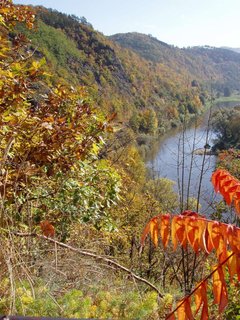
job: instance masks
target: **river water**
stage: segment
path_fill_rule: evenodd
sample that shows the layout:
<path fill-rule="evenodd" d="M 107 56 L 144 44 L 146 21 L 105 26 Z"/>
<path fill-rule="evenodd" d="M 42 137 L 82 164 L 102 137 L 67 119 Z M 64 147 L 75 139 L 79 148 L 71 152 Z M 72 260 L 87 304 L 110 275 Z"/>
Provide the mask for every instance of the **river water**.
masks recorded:
<path fill-rule="evenodd" d="M 221 199 L 214 191 L 211 182 L 211 177 L 212 173 L 215 169 L 216 161 L 216 156 L 212 155 L 206 155 L 206 156 L 194 154 L 193 151 L 200 148 L 203 149 L 207 142 L 211 146 L 212 146 L 216 137 L 212 130 L 207 130 L 207 126 L 209 114 L 208 111 L 198 122 L 190 125 L 184 130 L 180 128 L 174 130 L 160 138 L 155 149 L 148 159 L 147 164 L 153 177 L 156 178 L 164 177 L 173 180 L 175 183 L 174 188 L 176 192 L 178 192 L 180 201 L 186 202 L 188 197 L 197 199 L 199 191 L 200 193 L 199 204 L 200 202 L 199 212 L 208 215 L 213 212 L 214 208 L 213 203 Z M 237 104 L 236 102 L 232 103 L 222 103 L 214 106 L 214 109 L 225 107 L 231 107 Z"/>

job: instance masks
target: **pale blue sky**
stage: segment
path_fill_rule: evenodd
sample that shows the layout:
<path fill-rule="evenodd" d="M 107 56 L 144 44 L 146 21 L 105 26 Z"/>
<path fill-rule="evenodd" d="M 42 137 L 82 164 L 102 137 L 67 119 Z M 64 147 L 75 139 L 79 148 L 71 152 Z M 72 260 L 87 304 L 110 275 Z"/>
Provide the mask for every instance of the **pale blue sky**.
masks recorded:
<path fill-rule="evenodd" d="M 52 8 L 62 12 L 79 16 L 84 16 L 93 26 L 97 30 L 102 32 L 106 35 L 118 33 L 135 31 L 153 35 L 160 40 L 180 47 L 187 46 L 201 45 L 222 46 L 240 47 L 240 0 L 14 0 L 14 3 L 38 5 L 42 5 L 48 8 Z"/>

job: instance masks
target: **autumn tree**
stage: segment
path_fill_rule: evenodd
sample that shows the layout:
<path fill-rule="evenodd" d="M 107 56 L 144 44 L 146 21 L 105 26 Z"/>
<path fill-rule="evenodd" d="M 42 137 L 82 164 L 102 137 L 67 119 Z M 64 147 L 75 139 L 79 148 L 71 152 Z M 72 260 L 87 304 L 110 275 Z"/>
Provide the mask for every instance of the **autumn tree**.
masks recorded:
<path fill-rule="evenodd" d="M 108 121 L 93 106 L 85 89 L 81 87 L 77 89 L 63 85 L 54 87 L 50 85 L 48 72 L 45 66 L 44 60 L 34 60 L 26 39 L 20 34 L 13 34 L 13 39 L 8 35 L 16 21 L 25 22 L 29 28 L 33 27 L 34 15 L 30 8 L 13 5 L 11 1 L 2 1 L 1 6 L 1 57 L 0 118 L 1 128 L 0 132 L 1 142 L 0 150 L 1 154 L 1 190 L 2 202 L 10 204 L 15 206 L 15 218 L 23 221 L 24 213 L 30 202 L 39 204 L 35 208 L 34 219 L 35 223 L 44 218 L 66 221 L 66 225 L 78 217 L 86 221 L 93 219 L 96 223 L 100 223 L 101 218 L 104 214 L 104 210 L 116 199 L 119 178 L 113 169 L 109 169 L 107 161 L 97 162 L 97 153 L 103 142 L 104 131 L 109 130 Z M 103 199 L 99 197 L 98 189 L 101 179 L 106 181 L 102 190 Z M 5 204 L 1 215 L 4 221 Z M 88 176 L 97 177 L 90 182 Z M 87 202 L 84 207 L 83 203 L 84 198 Z M 70 197 L 71 201 L 65 201 Z"/>
<path fill-rule="evenodd" d="M 113 223 L 108 213 L 117 200 L 120 186 L 120 178 L 115 169 L 111 167 L 107 159 L 99 159 L 98 154 L 104 143 L 104 137 L 107 132 L 111 133 L 112 129 L 109 125 L 110 118 L 106 118 L 94 106 L 86 89 L 82 87 L 74 88 L 60 83 L 56 85 L 52 84 L 51 74 L 45 60 L 34 56 L 34 50 L 23 34 L 16 32 L 15 27 L 17 23 L 23 23 L 29 28 L 34 28 L 34 13 L 30 7 L 14 5 L 11 0 L 5 0 L 0 3 L 0 140 L 0 232 L 1 250 L 0 254 L 1 272 L 1 281 L 5 279 L 10 285 L 6 294 L 9 294 L 9 312 L 13 314 L 16 309 L 16 282 L 23 273 L 26 278 L 28 273 L 22 266 L 29 261 L 34 264 L 36 252 L 40 255 L 48 250 L 38 246 L 35 240 L 19 242 L 12 239 L 12 234 L 17 230 L 39 231 L 47 237 L 55 237 L 64 241 L 69 237 L 73 222 L 91 225 L 98 230 L 114 228 Z M 35 253 L 28 248 L 35 248 Z"/>
<path fill-rule="evenodd" d="M 236 108 L 225 108 L 221 110 L 216 111 L 213 115 L 212 123 L 213 125 L 213 129 L 215 132 L 217 136 L 216 143 L 215 141 L 214 149 L 218 149 L 220 150 L 227 149 L 230 147 L 234 146 L 239 147 L 240 143 L 240 132 L 239 127 L 240 115 L 240 111 L 238 107 L 234 107 Z"/>

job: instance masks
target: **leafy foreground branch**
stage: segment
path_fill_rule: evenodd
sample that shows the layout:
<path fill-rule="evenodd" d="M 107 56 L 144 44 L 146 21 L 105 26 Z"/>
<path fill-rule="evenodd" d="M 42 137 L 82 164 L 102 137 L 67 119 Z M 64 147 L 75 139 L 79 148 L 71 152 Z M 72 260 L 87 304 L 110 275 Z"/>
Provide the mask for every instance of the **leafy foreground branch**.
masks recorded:
<path fill-rule="evenodd" d="M 190 211 L 186 211 L 179 215 L 172 216 L 169 214 L 161 214 L 152 218 L 146 226 L 142 234 L 141 243 L 143 247 L 148 233 L 156 247 L 158 246 L 160 237 L 164 248 L 166 248 L 171 238 L 174 252 L 180 243 L 182 250 L 188 250 L 189 246 L 192 248 L 196 255 L 203 251 L 207 255 L 215 251 L 218 263 L 212 267 L 212 272 L 201 281 L 190 294 L 178 302 L 176 307 L 167 317 L 168 320 L 174 320 L 176 312 L 178 320 L 193 320 L 202 309 L 200 320 L 209 320 L 207 290 L 207 281 L 212 277 L 214 304 L 217 304 L 219 313 L 223 312 L 228 303 L 227 284 L 226 286 L 225 272 L 227 267 L 229 274 L 231 283 L 234 284 L 237 278 L 240 282 L 240 228 L 233 225 L 223 223 L 216 221 L 209 220 L 195 212 Z M 240 210 L 239 206 L 240 202 L 240 182 L 228 173 L 226 170 L 219 169 L 212 174 L 212 182 L 216 191 L 219 191 L 229 205 L 233 203 L 239 216 Z M 191 298 L 195 293 L 195 309 L 193 313 L 191 307 Z"/>

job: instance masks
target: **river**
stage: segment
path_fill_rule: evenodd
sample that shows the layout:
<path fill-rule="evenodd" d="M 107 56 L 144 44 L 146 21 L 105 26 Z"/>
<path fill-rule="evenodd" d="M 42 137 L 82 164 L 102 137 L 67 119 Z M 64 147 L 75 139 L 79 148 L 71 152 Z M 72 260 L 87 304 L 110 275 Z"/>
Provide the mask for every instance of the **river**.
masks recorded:
<path fill-rule="evenodd" d="M 153 150 L 156 150 L 148 157 L 147 165 L 150 169 L 150 171 L 154 178 L 164 177 L 173 180 L 175 183 L 174 188 L 176 192 L 178 192 L 180 201 L 186 202 L 188 197 L 197 199 L 199 190 L 200 194 L 199 203 L 200 203 L 199 212 L 208 215 L 212 213 L 214 209 L 213 202 L 222 199 L 214 191 L 211 182 L 211 175 L 215 168 L 216 162 L 216 156 L 212 155 L 206 155 L 206 156 L 194 154 L 192 151 L 204 147 L 207 142 L 211 146 L 212 146 L 216 137 L 211 127 L 207 134 L 207 127 L 209 112 L 208 112 L 200 119 L 198 119 L 197 124 L 188 125 L 184 132 L 180 128 L 171 130 L 171 132 L 161 137 Z M 215 105 L 213 109 L 227 107 L 231 107 L 237 104 L 237 102 L 233 102 L 229 103 L 219 103 Z M 207 135 L 208 135 L 208 139 L 206 140 Z M 201 183 L 201 187 L 199 188 L 200 183 Z"/>

